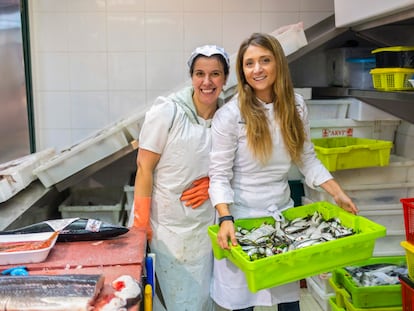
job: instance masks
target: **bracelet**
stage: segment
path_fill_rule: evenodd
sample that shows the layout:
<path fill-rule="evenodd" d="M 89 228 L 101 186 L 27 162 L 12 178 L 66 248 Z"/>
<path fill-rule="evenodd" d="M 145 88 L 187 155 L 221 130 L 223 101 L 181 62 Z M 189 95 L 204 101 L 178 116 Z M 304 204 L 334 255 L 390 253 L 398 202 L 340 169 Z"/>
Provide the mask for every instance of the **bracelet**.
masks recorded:
<path fill-rule="evenodd" d="M 234 224 L 234 219 L 232 215 L 228 215 L 220 217 L 219 218 L 219 226 L 221 226 L 222 222 L 225 221 L 232 221 Z"/>

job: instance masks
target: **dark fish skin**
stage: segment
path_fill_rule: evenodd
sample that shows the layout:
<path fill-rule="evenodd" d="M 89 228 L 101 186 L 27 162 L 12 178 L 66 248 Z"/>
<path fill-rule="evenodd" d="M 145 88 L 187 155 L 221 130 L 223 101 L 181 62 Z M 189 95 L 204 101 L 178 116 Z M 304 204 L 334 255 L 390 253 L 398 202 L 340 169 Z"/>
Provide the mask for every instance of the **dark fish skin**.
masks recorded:
<path fill-rule="evenodd" d="M 57 241 L 60 242 L 89 241 L 107 239 L 121 235 L 126 233 L 130 230 L 126 227 L 116 225 L 105 222 L 102 222 L 100 227 L 98 231 L 92 231 L 85 229 L 88 221 L 88 219 L 84 218 L 79 218 L 70 224 L 60 231 Z M 0 231 L 0 235 L 11 234 L 37 233 L 46 232 L 52 232 L 55 230 L 51 227 L 50 227 L 46 221 L 37 223 L 23 227 L 11 230 Z"/>
<path fill-rule="evenodd" d="M 88 311 L 104 285 L 104 276 L 99 274 L 69 274 L 67 275 L 40 275 L 18 276 L 4 276 L 0 278 L 0 310 L 32 311 L 36 310 L 63 311 Z"/>

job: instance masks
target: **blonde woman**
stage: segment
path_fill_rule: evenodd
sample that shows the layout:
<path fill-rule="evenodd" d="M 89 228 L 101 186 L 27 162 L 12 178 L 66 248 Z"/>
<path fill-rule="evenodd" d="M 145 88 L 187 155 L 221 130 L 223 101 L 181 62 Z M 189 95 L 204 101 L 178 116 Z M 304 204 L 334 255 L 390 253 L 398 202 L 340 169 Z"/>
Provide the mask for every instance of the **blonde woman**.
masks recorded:
<path fill-rule="evenodd" d="M 288 172 L 293 162 L 297 165 L 309 186 L 314 187 L 320 186 L 332 195 L 338 205 L 352 213 L 357 213 L 357 208 L 317 158 L 310 140 L 310 129 L 304 99 L 294 92 L 287 61 L 280 44 L 272 35 L 255 33 L 241 44 L 237 57 L 236 64 L 238 83 L 238 96 L 221 108 L 213 118 L 212 129 L 212 151 L 210 155 L 210 186 L 209 190 L 211 202 L 218 212 L 220 228 L 218 234 L 218 244 L 225 249 L 229 249 L 229 243 L 237 245 L 233 220 L 239 218 L 259 217 L 272 215 L 277 219 L 282 211 L 293 206 L 288 183 Z M 270 306 L 277 305 L 279 311 L 299 311 L 299 282 L 263 290 L 253 293 L 249 291 L 243 272 L 226 259 L 215 260 L 211 294 L 216 303 L 225 309 L 253 311 L 254 306 Z"/>

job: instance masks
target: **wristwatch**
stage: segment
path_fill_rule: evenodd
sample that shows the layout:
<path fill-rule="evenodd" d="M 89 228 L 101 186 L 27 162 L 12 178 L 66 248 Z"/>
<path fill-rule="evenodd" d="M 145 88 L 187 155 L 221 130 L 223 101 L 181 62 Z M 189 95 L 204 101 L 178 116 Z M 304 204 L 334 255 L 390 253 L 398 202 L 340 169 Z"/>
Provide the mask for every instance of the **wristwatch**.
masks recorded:
<path fill-rule="evenodd" d="M 225 221 L 232 221 L 234 224 L 234 219 L 232 215 L 228 215 L 220 217 L 219 218 L 219 226 L 221 226 L 222 222 Z"/>

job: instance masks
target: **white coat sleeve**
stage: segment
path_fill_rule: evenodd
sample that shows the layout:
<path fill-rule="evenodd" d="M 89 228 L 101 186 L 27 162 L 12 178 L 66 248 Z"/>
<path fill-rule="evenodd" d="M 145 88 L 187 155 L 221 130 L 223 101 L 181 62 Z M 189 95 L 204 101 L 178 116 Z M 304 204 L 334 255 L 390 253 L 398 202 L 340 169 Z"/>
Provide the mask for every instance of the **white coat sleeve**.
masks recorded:
<path fill-rule="evenodd" d="M 330 173 L 317 157 L 314 148 L 312 141 L 311 143 L 310 123 L 308 117 L 308 110 L 305 102 L 301 96 L 296 94 L 296 105 L 301 117 L 303 122 L 306 135 L 302 157 L 302 164 L 298 164 L 298 168 L 303 175 L 304 175 L 306 184 L 311 188 L 315 188 L 327 181 L 333 178 Z"/>
<path fill-rule="evenodd" d="M 162 154 L 168 138 L 168 134 L 174 118 L 174 103 L 166 97 L 158 97 L 155 101 L 153 106 L 146 112 L 145 118 L 139 137 L 139 148 L 151 151 L 155 153 Z"/>
<path fill-rule="evenodd" d="M 231 186 L 231 180 L 233 176 L 233 164 L 238 142 L 238 126 L 239 114 L 237 106 L 232 104 L 234 102 L 229 102 L 217 111 L 212 121 L 212 148 L 210 154 L 210 160 L 209 175 L 210 179 L 209 194 L 213 207 L 220 203 L 232 204 L 234 201 L 234 193 Z"/>

